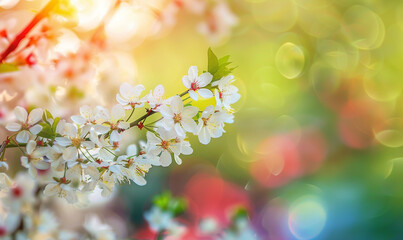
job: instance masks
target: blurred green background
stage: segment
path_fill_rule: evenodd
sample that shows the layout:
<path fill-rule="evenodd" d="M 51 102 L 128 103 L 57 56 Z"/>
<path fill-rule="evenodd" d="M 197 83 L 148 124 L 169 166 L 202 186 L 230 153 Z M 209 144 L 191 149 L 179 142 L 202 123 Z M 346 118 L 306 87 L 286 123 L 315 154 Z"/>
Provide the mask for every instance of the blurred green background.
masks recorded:
<path fill-rule="evenodd" d="M 229 2 L 231 8 L 239 18 L 239 25 L 233 29 L 230 37 L 212 48 L 220 56 L 230 54 L 233 64 L 239 67 L 234 71 L 242 97 L 236 105 L 236 120 L 234 124 L 226 126 L 227 133 L 207 146 L 192 141 L 195 151 L 192 156 L 185 158 L 183 166 L 172 166 L 168 169 L 155 169 L 149 174 L 147 187 L 123 187 L 121 192 L 132 210 L 132 221 L 141 222 L 141 209 L 137 209 L 162 189 L 170 189 L 180 195 L 180 191 L 175 191 L 176 180 L 170 180 L 174 175 L 200 171 L 207 166 L 213 166 L 225 180 L 238 184 L 250 198 L 254 211 L 251 218 L 264 239 L 403 239 L 403 160 L 402 155 L 403 138 L 402 99 L 403 21 L 403 1 L 363 0 L 234 0 Z M 148 40 L 133 51 L 137 63 L 138 77 L 136 81 L 150 88 L 160 83 L 166 86 L 168 94 L 180 93 L 179 81 L 191 64 L 206 69 L 206 53 L 209 43 L 193 31 L 198 18 L 181 12 L 175 29 L 161 39 Z"/>

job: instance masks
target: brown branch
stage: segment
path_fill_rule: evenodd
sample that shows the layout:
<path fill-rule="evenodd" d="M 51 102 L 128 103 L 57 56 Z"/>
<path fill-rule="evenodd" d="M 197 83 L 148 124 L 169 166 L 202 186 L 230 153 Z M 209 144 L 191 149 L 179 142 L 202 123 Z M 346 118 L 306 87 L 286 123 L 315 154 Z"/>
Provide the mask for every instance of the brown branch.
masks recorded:
<path fill-rule="evenodd" d="M 1 54 L 0 59 L 0 63 L 4 62 L 9 55 L 10 54 L 18 47 L 20 43 L 26 36 L 41 20 L 47 16 L 50 11 L 54 8 L 59 0 L 50 0 L 44 8 L 38 13 L 35 16 L 30 22 L 14 39 L 9 45 Z"/>
<path fill-rule="evenodd" d="M 155 111 L 147 111 L 147 113 L 135 121 L 130 124 L 130 128 L 136 126 L 138 126 L 139 123 L 150 116 L 156 113 Z M 187 94 L 189 92 L 187 91 L 184 92 L 178 95 L 181 97 Z"/>

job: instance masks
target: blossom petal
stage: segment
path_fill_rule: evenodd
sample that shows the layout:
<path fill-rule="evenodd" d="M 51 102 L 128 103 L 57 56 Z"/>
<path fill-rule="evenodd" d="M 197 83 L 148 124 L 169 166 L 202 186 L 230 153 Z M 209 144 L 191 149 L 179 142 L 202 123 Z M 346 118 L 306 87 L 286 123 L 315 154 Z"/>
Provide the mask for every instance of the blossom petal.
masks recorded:
<path fill-rule="evenodd" d="M 200 87 L 204 87 L 208 85 L 211 81 L 212 79 L 213 81 L 213 75 L 210 74 L 212 73 L 206 72 L 204 73 L 197 78 L 197 85 Z"/>
<path fill-rule="evenodd" d="M 48 162 L 42 161 L 35 161 L 33 164 L 35 167 L 36 168 L 40 170 L 44 170 L 49 169 L 50 165 Z"/>
<path fill-rule="evenodd" d="M 37 145 L 37 143 L 33 140 L 31 140 L 27 143 L 26 148 L 27 152 L 30 156 L 32 154 L 35 149 Z"/>
<path fill-rule="evenodd" d="M 189 146 L 182 146 L 181 153 L 185 155 L 189 155 L 193 153 L 193 149 Z"/>
<path fill-rule="evenodd" d="M 71 116 L 71 120 L 75 123 L 81 125 L 85 124 L 86 122 L 86 121 L 82 116 L 74 115 L 75 116 Z"/>
<path fill-rule="evenodd" d="M 126 98 L 130 97 L 131 92 L 133 88 L 134 87 L 130 84 L 126 82 L 125 82 L 121 84 L 120 89 L 120 93 L 122 97 Z"/>
<path fill-rule="evenodd" d="M 32 125 L 36 123 L 42 119 L 43 111 L 41 108 L 38 108 L 33 110 L 29 113 L 28 120 L 28 124 Z"/>
<path fill-rule="evenodd" d="M 198 113 L 199 109 L 196 107 L 192 106 L 188 106 L 184 108 L 181 115 L 184 117 L 188 118 L 192 118 Z"/>
<path fill-rule="evenodd" d="M 210 90 L 206 89 L 199 89 L 198 92 L 202 97 L 207 99 L 213 97 L 213 94 Z"/>
<path fill-rule="evenodd" d="M 188 71 L 188 76 L 191 82 L 195 82 L 194 81 L 198 76 L 198 70 L 197 66 L 191 66 Z"/>
<path fill-rule="evenodd" d="M 61 146 L 65 146 L 64 147 L 71 145 L 72 143 L 70 139 L 63 137 L 56 137 L 55 139 L 57 144 Z"/>
<path fill-rule="evenodd" d="M 84 141 L 80 144 L 87 149 L 93 149 L 95 147 L 95 143 L 94 143 L 91 141 Z"/>
<path fill-rule="evenodd" d="M 112 132 L 110 136 L 110 141 L 113 142 L 119 142 L 121 139 L 121 135 L 117 132 L 119 131 L 116 130 L 112 131 Z"/>
<path fill-rule="evenodd" d="M 176 123 L 174 126 L 175 130 L 178 135 L 178 136 L 183 137 L 185 137 L 186 134 L 184 130 L 179 123 Z"/>
<path fill-rule="evenodd" d="M 111 111 L 111 118 L 113 122 L 116 122 L 121 119 L 125 116 L 125 111 L 123 107 L 119 104 L 118 104 L 114 106 L 113 107 Z"/>
<path fill-rule="evenodd" d="M 21 124 L 17 123 L 9 123 L 6 125 L 6 129 L 13 132 L 19 131 L 21 128 Z"/>
<path fill-rule="evenodd" d="M 65 159 L 67 161 L 73 161 L 77 159 L 78 157 L 78 153 L 77 148 L 76 148 L 72 146 L 73 147 L 70 147 L 66 148 L 63 152 L 63 159 Z"/>
<path fill-rule="evenodd" d="M 193 119 L 183 119 L 181 122 L 182 127 L 188 132 L 195 133 L 196 133 L 197 127 L 197 125 Z"/>
<path fill-rule="evenodd" d="M 201 130 L 198 135 L 199 141 L 203 144 L 207 144 L 209 143 L 211 139 L 210 134 L 207 128 L 208 127 L 202 127 Z"/>
<path fill-rule="evenodd" d="M 147 140 L 149 144 L 156 144 L 161 142 L 161 140 L 155 136 L 155 134 L 148 131 L 147 132 Z"/>
<path fill-rule="evenodd" d="M 179 165 L 183 164 L 182 163 L 181 157 L 180 159 L 178 155 L 174 155 L 174 158 L 177 164 Z"/>
<path fill-rule="evenodd" d="M 183 102 L 181 98 L 177 95 L 172 98 L 170 108 L 171 108 L 173 113 L 176 114 L 181 113 L 183 109 Z"/>
<path fill-rule="evenodd" d="M 20 161 L 21 161 L 21 165 L 26 168 L 29 168 L 29 164 L 28 157 L 26 156 L 21 156 Z"/>
<path fill-rule="evenodd" d="M 213 77 L 211 73 L 207 72 L 206 72 L 202 74 L 198 77 L 197 82 L 199 87 L 203 87 L 206 86 L 212 81 Z"/>
<path fill-rule="evenodd" d="M 27 143 L 29 139 L 29 136 L 28 131 L 24 130 L 20 132 L 19 132 L 16 137 L 16 140 L 20 143 Z"/>
<path fill-rule="evenodd" d="M 188 89 L 192 88 L 191 87 L 191 82 L 188 76 L 183 76 L 182 78 L 182 82 L 184 86 Z"/>
<path fill-rule="evenodd" d="M 37 124 L 38 125 L 35 125 L 29 128 L 29 131 L 33 134 L 35 135 L 41 132 L 43 127 L 41 125 Z"/>
<path fill-rule="evenodd" d="M 135 96 L 137 97 L 141 95 L 142 91 L 146 90 L 145 89 L 145 87 L 141 84 L 137 85 L 136 85 L 133 90 L 134 97 Z"/>
<path fill-rule="evenodd" d="M 160 85 L 156 86 L 153 92 L 154 97 L 159 98 L 163 96 L 165 91 L 163 85 Z"/>
<path fill-rule="evenodd" d="M 160 112 L 164 118 L 166 117 L 171 118 L 175 115 L 173 113 L 171 109 L 171 108 L 168 107 L 164 105 L 165 106 L 161 106 L 160 108 Z"/>
<path fill-rule="evenodd" d="M 118 124 L 118 128 L 121 129 L 127 129 L 131 126 L 130 125 L 129 123 L 124 121 L 120 121 Z"/>
<path fill-rule="evenodd" d="M 116 97 L 117 102 L 122 105 L 124 106 L 128 105 L 129 101 L 121 96 L 120 94 L 117 94 Z"/>
<path fill-rule="evenodd" d="M 37 170 L 34 166 L 30 166 L 28 170 L 29 173 L 32 177 L 36 177 L 37 175 Z"/>
<path fill-rule="evenodd" d="M 160 162 L 163 167 L 165 167 L 169 166 L 172 162 L 171 154 L 167 151 L 166 150 L 162 152 L 160 158 Z"/>
<path fill-rule="evenodd" d="M 102 125 L 95 125 L 94 128 L 95 132 L 100 133 L 98 134 L 103 134 L 107 133 L 110 129 L 110 127 Z"/>
<path fill-rule="evenodd" d="M 18 106 L 14 109 L 14 113 L 18 121 L 22 122 L 26 122 L 28 114 L 26 110 L 23 108 L 19 106 Z"/>
<path fill-rule="evenodd" d="M 59 184 L 55 183 L 49 183 L 45 188 L 43 192 L 44 195 L 49 197 L 58 194 L 58 191 L 61 190 L 59 186 Z"/>
<path fill-rule="evenodd" d="M 189 92 L 188 92 L 190 97 L 194 100 L 197 101 L 198 99 L 198 95 L 195 91 L 191 90 L 189 90 Z"/>
<path fill-rule="evenodd" d="M 142 186 L 146 185 L 147 182 L 146 181 L 144 178 L 144 177 L 136 175 L 136 177 L 135 175 L 132 179 L 133 182 L 140 186 Z"/>

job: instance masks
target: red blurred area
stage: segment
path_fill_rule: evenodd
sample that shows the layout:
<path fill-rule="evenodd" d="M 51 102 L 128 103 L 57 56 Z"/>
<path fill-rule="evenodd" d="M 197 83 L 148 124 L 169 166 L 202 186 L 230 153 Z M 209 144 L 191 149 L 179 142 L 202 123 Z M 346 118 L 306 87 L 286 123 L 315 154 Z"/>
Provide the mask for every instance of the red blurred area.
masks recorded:
<path fill-rule="evenodd" d="M 374 136 L 373 131 L 383 127 L 381 126 L 385 121 L 385 114 L 379 106 L 368 100 L 351 100 L 346 102 L 339 112 L 338 128 L 340 137 L 344 144 L 352 148 L 359 149 L 364 149 L 369 147 L 373 144 L 374 140 Z"/>
<path fill-rule="evenodd" d="M 296 133 L 286 133 L 270 137 L 261 142 L 258 146 L 256 152 L 256 161 L 251 165 L 250 170 L 253 177 L 262 185 L 266 187 L 273 188 L 279 187 L 298 177 L 311 173 L 319 168 L 326 156 L 327 150 L 327 143 L 321 132 L 315 129 L 306 129 L 301 131 L 301 135 L 299 138 Z"/>
<path fill-rule="evenodd" d="M 189 175 L 188 179 L 179 181 L 170 181 L 176 183 L 176 191 L 181 190 L 173 195 L 185 197 L 188 203 L 188 208 L 187 213 L 177 219 L 180 223 L 186 226 L 186 233 L 180 238 L 173 238 L 178 240 L 199 239 L 207 240 L 218 239 L 212 234 L 205 234 L 199 230 L 199 225 L 202 220 L 207 219 L 213 219 L 217 224 L 217 233 L 228 227 L 230 223 L 231 216 L 238 207 L 246 208 L 250 214 L 253 214 L 250 200 L 245 190 L 234 184 L 225 181 L 214 171 L 206 171 L 206 169 L 195 173 L 191 176 Z M 157 234 L 151 230 L 147 225 L 135 233 L 136 239 L 155 239 Z M 175 173 L 170 176 L 175 179 Z M 167 237 L 163 239 L 174 239 Z"/>

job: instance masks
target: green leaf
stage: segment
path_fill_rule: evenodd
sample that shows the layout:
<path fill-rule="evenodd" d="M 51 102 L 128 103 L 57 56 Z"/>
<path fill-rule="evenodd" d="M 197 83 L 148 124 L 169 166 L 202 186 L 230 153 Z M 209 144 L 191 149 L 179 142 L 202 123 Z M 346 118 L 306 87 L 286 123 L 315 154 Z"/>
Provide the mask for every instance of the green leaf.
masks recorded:
<path fill-rule="evenodd" d="M 187 207 L 187 203 L 185 199 L 174 199 L 171 203 L 169 207 L 170 211 L 172 212 L 174 216 L 178 216 L 182 214 L 186 211 Z"/>
<path fill-rule="evenodd" d="M 51 113 L 47 110 L 45 110 L 47 120 L 48 119 L 50 119 L 48 118 L 53 119 L 54 118 Z"/>
<path fill-rule="evenodd" d="M 52 126 L 53 131 L 55 132 L 58 124 L 60 120 L 60 117 L 56 117 L 58 118 L 55 118 L 53 123 Z"/>
<path fill-rule="evenodd" d="M 0 73 L 6 73 L 11 72 L 18 71 L 18 66 L 16 64 L 8 63 L 1 63 L 0 66 Z"/>
<path fill-rule="evenodd" d="M 219 67 L 219 62 L 217 57 L 209 47 L 208 52 L 208 72 L 210 72 L 213 76 L 216 73 Z"/>
<path fill-rule="evenodd" d="M 230 57 L 230 55 L 226 55 L 228 56 L 221 57 L 219 60 L 219 65 L 221 65 L 227 63 L 228 63 L 228 61 Z"/>
<path fill-rule="evenodd" d="M 42 127 L 42 129 L 40 133 L 38 133 L 38 136 L 49 139 L 53 139 L 57 136 L 56 135 L 50 124 L 46 123 L 40 123 L 40 124 Z"/>
<path fill-rule="evenodd" d="M 161 194 L 154 197 L 153 202 L 156 206 L 163 210 L 168 210 L 168 207 L 172 197 L 170 193 L 169 192 L 165 192 Z"/>
<path fill-rule="evenodd" d="M 209 47 L 208 52 L 208 70 L 213 76 L 213 81 L 220 80 L 221 78 L 226 76 L 230 74 L 234 68 L 230 68 L 229 66 L 232 62 L 229 61 L 230 55 L 225 56 L 218 59 L 217 57 Z"/>
<path fill-rule="evenodd" d="M 236 209 L 235 210 L 232 215 L 232 219 L 235 220 L 244 218 L 248 218 L 248 214 L 249 216 L 247 209 L 246 209 L 243 207 L 239 207 Z"/>

